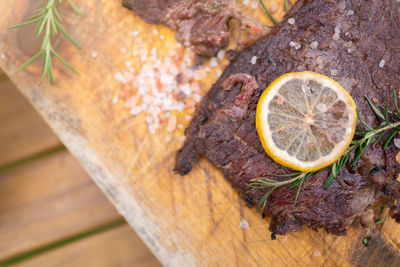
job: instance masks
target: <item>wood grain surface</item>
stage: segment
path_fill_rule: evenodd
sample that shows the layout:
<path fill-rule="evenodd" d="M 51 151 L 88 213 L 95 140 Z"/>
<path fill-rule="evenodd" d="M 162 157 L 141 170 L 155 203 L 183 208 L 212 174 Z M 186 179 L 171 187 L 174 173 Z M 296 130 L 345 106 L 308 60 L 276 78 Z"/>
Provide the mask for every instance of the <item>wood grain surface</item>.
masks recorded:
<path fill-rule="evenodd" d="M 132 117 L 122 103 L 112 104 L 113 96 L 123 91 L 124 87 L 114 79 L 114 74 L 120 70 L 128 56 L 119 50 L 126 47 L 130 53 L 140 45 L 130 36 L 131 30 L 140 30 L 145 47 L 157 47 L 162 55 L 177 45 L 173 31 L 161 26 L 148 25 L 121 6 L 120 1 L 88 0 L 78 2 L 86 17 L 80 18 L 67 9 L 63 9 L 66 27 L 83 47 L 80 52 L 61 38 L 56 41 L 56 48 L 65 59 L 78 69 L 81 75 L 74 75 L 57 62 L 55 66 L 56 85 L 51 86 L 46 82 L 38 84 L 40 73 L 40 61 L 36 63 L 23 72 L 15 73 L 15 69 L 34 54 L 35 39 L 24 29 L 9 32 L 1 31 L 0 50 L 4 55 L 0 60 L 0 65 L 53 128 L 62 141 L 77 158 L 108 197 L 160 260 L 167 266 L 392 266 L 400 266 L 399 241 L 398 235 L 400 227 L 391 221 L 387 221 L 381 231 L 363 230 L 356 224 L 349 228 L 347 237 L 337 237 L 321 231 L 316 232 L 305 228 L 295 233 L 272 240 L 268 228 L 269 219 L 264 219 L 252 209 L 248 209 L 221 174 L 205 160 L 201 159 L 190 174 L 182 178 L 172 172 L 175 152 L 182 144 L 179 137 L 184 133 L 181 129 L 174 130 L 171 142 L 166 142 L 165 137 L 168 133 L 163 126 L 152 135 L 147 131 L 144 115 Z M 0 22 L 0 29 L 15 24 L 30 15 L 33 1 L 23 0 L 2 0 L 0 8 L 3 12 Z M 248 10 L 263 23 L 268 21 L 262 9 Z M 270 0 L 267 5 L 275 4 L 281 9 L 274 15 L 279 18 L 283 13 L 283 0 Z M 204 93 L 216 78 L 207 76 L 201 84 Z M 239 228 L 239 224 L 244 218 L 250 224 L 248 229 Z M 166 37 L 163 41 L 151 33 L 153 28 Z M 367 247 L 361 243 L 365 236 L 372 237 Z M 142 64 L 135 60 L 132 67 L 140 69 Z M 93 50 L 98 51 L 98 58 L 90 57 Z"/>
<path fill-rule="evenodd" d="M 40 255 L 14 266 L 94 266 L 98 267 L 103 266 L 136 266 L 157 267 L 161 265 L 157 260 L 145 246 L 137 246 L 141 241 L 138 236 L 133 234 L 131 228 L 125 224 L 125 225 L 103 232 L 82 240 L 61 247 L 42 255 Z"/>
<path fill-rule="evenodd" d="M 0 149 L 0 167 L 5 165 L 57 146 L 62 145 L 56 136 L 35 111 L 26 99 L 21 98 L 20 93 L 12 83 L 12 82 L 4 77 L 0 82 L 0 126 L 0 138 L 1 142 Z"/>
<path fill-rule="evenodd" d="M 1 197 L 0 208 L 0 259 L 8 258 L 22 252 L 27 251 L 99 226 L 116 220 L 121 217 L 98 188 L 94 186 L 90 178 L 80 166 L 76 159 L 66 151 L 62 151 L 53 155 L 0 174 L 0 193 Z"/>

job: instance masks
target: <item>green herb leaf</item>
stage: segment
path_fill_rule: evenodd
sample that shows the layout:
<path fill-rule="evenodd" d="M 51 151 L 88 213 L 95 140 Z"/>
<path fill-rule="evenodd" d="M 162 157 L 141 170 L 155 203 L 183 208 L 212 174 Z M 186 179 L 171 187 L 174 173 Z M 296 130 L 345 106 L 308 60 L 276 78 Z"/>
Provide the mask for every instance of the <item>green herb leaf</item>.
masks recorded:
<path fill-rule="evenodd" d="M 259 0 L 259 1 L 261 4 L 263 8 L 266 12 L 269 17 L 274 24 L 277 24 L 277 22 L 273 16 L 264 3 L 263 0 Z"/>

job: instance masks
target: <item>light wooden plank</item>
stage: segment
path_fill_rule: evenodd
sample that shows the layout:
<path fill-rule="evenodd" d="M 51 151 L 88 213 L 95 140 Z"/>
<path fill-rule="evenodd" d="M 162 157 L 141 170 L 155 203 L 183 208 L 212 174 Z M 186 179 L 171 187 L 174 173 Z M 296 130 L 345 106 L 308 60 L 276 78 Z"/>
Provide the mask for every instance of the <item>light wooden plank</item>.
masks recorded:
<path fill-rule="evenodd" d="M 76 160 L 66 151 L 64 151 L 0 174 L 0 260 L 1 260 L 75 234 L 119 218 L 120 216 L 102 193 L 92 181 Z"/>
<path fill-rule="evenodd" d="M 98 267 L 107 266 L 136 266 L 157 267 L 161 265 L 148 249 L 142 245 L 142 242 L 132 229 L 128 225 L 124 225 L 69 244 L 19 263 L 14 266 L 39 266 L 43 267 L 52 266 L 94 266 Z"/>
<path fill-rule="evenodd" d="M 124 70 L 126 60 L 132 60 L 132 67 L 139 71 L 144 64 L 130 54 L 141 45 L 149 50 L 156 46 L 159 55 L 164 56 L 177 47 L 173 31 L 164 27 L 149 25 L 122 7 L 120 1 L 88 0 L 78 2 L 86 16 L 82 18 L 64 10 L 67 14 L 66 27 L 82 46 L 83 50 L 77 50 L 66 42 L 60 42 L 57 48 L 63 57 L 80 71 L 80 76 L 74 75 L 59 64 L 55 64 L 55 75 L 58 79 L 55 85 L 44 83 L 38 85 L 40 73 L 40 63 L 35 63 L 23 72 L 15 74 L 14 70 L 32 55 L 31 42 L 18 42 L 24 35 L 23 31 L 8 31 L 0 42 L 0 50 L 6 51 L 6 60 L 0 60 L 0 65 L 41 113 L 67 147 L 78 159 L 96 182 L 164 264 L 172 266 L 348 266 L 378 259 L 372 252 L 373 246 L 364 247 L 361 242 L 362 238 L 370 233 L 357 227 L 351 227 L 345 238 L 305 229 L 271 241 L 268 229 L 268 220 L 264 220 L 252 209 L 248 209 L 220 172 L 204 160 L 200 161 L 187 177 L 180 177 L 172 172 L 175 152 L 182 144 L 180 140 L 184 130 L 175 130 L 172 135 L 162 126 L 153 136 L 148 132 L 144 116 L 131 117 L 122 100 L 115 104 L 112 100 L 114 95 L 122 95 L 130 84 L 122 85 L 114 78 L 114 74 Z M 0 10 L 4 10 L 0 23 L 0 29 L 17 23 L 30 12 L 32 1 L 24 0 L 0 0 Z M 391 240 L 391 233 L 376 233 L 389 252 L 385 256 L 395 267 L 399 256 L 398 249 Z M 268 20 L 263 9 L 248 9 L 250 14 L 264 22 Z M 201 83 L 204 94 L 216 78 L 209 74 Z M 282 0 L 270 0 L 267 5 L 275 5 L 281 9 L 275 14 L 278 19 L 283 15 Z M 245 218 L 249 223 L 249 229 L 240 229 L 239 224 Z M 131 35 L 132 30 L 139 30 L 142 43 Z M 95 59 L 91 55 L 93 50 L 99 54 Z M 400 227 L 395 225 L 391 232 L 397 232 Z M 165 136 L 171 137 L 171 142 L 166 142 Z M 182 111 L 181 116 L 191 115 Z M 128 49 L 126 53 L 121 52 L 122 48 Z M 166 39 L 160 40 L 162 34 Z"/>
<path fill-rule="evenodd" d="M 27 100 L 23 96 L 12 82 L 3 75 L 4 80 L 0 80 L 0 138 L 1 142 L 0 149 L 0 167 L 57 146 L 62 144 L 50 128 L 43 120 Z"/>

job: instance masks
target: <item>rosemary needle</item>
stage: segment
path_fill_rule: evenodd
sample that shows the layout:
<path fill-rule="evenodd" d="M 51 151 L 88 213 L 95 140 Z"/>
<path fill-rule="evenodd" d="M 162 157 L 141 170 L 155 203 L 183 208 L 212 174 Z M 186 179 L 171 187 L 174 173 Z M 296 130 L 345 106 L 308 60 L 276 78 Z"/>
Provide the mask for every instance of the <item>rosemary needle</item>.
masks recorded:
<path fill-rule="evenodd" d="M 42 75 L 41 82 L 48 76 L 50 83 L 54 83 L 53 69 L 52 64 L 52 54 L 72 71 L 75 73 L 79 74 L 76 70 L 61 57 L 54 49 L 51 42 L 52 40 L 59 32 L 75 46 L 81 48 L 78 44 L 65 29 L 61 24 L 62 18 L 56 7 L 57 3 L 62 3 L 62 0 L 46 0 L 48 1 L 41 0 L 42 7 L 34 11 L 32 17 L 30 17 L 28 21 L 6 28 L 9 30 L 33 24 L 37 24 L 36 35 L 39 36 L 44 32 L 42 43 L 40 51 L 16 70 L 17 72 L 24 69 L 40 57 L 42 57 Z M 82 16 L 82 13 L 72 1 L 68 0 L 69 6 L 78 14 Z"/>
<path fill-rule="evenodd" d="M 266 12 L 269 17 L 274 24 L 277 24 L 277 22 L 271 13 L 265 5 L 263 1 L 264 0 L 259 0 L 259 1 L 263 8 Z"/>

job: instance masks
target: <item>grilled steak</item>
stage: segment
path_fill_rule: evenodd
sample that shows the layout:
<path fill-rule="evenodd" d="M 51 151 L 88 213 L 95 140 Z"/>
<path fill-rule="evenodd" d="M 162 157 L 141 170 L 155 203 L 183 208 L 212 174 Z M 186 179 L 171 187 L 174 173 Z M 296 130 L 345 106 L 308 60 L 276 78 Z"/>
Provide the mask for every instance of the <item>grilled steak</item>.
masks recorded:
<path fill-rule="evenodd" d="M 252 37 L 256 38 L 266 34 L 267 28 L 261 25 L 236 8 L 235 0 L 122 0 L 123 6 L 128 8 L 134 10 L 136 14 L 149 23 L 166 25 L 177 31 L 176 36 L 177 40 L 184 45 L 193 47 L 194 51 L 197 55 L 209 57 L 214 55 L 222 48 L 228 45 L 230 32 L 228 26 L 228 21 L 233 18 L 237 19 L 243 28 L 248 28 Z"/>
<path fill-rule="evenodd" d="M 275 26 L 269 35 L 239 53 L 206 95 L 196 109 L 194 117 L 186 131 L 186 141 L 182 149 L 177 153 L 175 171 L 183 175 L 189 172 L 199 156 L 205 156 L 212 164 L 221 169 L 225 177 L 229 180 L 249 206 L 254 206 L 268 190 L 251 188 L 246 185 L 250 179 L 269 175 L 290 173 L 292 171 L 276 163 L 266 154 L 259 140 L 255 126 L 255 115 L 257 102 L 264 89 L 274 80 L 285 73 L 309 70 L 329 76 L 340 83 L 354 98 L 359 112 L 364 121 L 376 127 L 381 123 L 368 105 L 365 96 L 373 98 L 376 103 L 387 104 L 393 109 L 393 91 L 400 89 L 400 2 L 393 0 L 299 0 L 281 23 Z M 277 234 L 284 234 L 298 230 L 303 224 L 315 229 L 324 228 L 327 232 L 344 236 L 348 225 L 358 218 L 365 225 L 372 224 L 376 216 L 376 211 L 383 203 L 390 206 L 390 215 L 400 222 L 400 200 L 396 207 L 393 200 L 400 198 L 400 183 L 395 181 L 400 171 L 400 167 L 396 160 L 398 150 L 392 142 L 386 150 L 382 149 L 382 140 L 375 145 L 371 144 L 357 164 L 357 171 L 349 167 L 342 169 L 338 177 L 328 189 L 322 188 L 330 170 L 324 171 L 305 180 L 295 207 L 293 205 L 297 189 L 279 188 L 270 195 L 262 214 L 272 217 L 270 231 Z M 293 18 L 295 23 L 288 23 L 288 18 Z M 365 128 L 360 123 L 356 128 Z"/>

